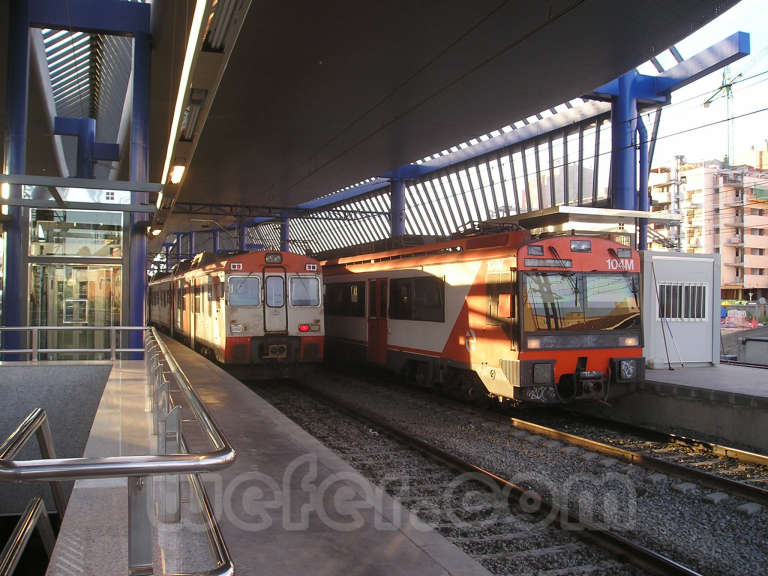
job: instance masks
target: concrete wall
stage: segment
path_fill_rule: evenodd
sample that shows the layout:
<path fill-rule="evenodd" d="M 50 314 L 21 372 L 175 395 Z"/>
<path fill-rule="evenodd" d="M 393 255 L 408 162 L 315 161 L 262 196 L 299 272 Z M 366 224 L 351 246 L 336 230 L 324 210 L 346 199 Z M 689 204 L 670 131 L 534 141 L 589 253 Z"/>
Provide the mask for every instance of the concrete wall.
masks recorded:
<path fill-rule="evenodd" d="M 643 310 L 644 354 L 648 367 L 655 368 L 666 366 L 668 359 L 673 364 L 699 365 L 719 363 L 720 351 L 720 267 L 719 254 L 712 255 L 646 251 L 642 253 L 643 277 Z M 706 317 L 702 319 L 659 319 L 658 287 L 665 283 L 673 283 L 706 285 Z"/>
<path fill-rule="evenodd" d="M 112 366 L 106 363 L 76 364 L 54 362 L 35 365 L 9 364 L 0 364 L 0 396 L 2 403 L 0 414 L 0 439 L 5 439 L 32 410 L 39 407 L 46 409 L 57 457 L 78 457 L 82 456 L 91 426 Z M 4 484 L 0 486 L 0 514 L 19 514 L 34 495 L 43 495 L 49 512 L 56 508 L 46 484 L 32 485 Z M 35 437 L 16 458 L 20 460 L 40 458 L 40 454 Z M 66 486 L 68 495 L 73 485 L 70 481 Z"/>

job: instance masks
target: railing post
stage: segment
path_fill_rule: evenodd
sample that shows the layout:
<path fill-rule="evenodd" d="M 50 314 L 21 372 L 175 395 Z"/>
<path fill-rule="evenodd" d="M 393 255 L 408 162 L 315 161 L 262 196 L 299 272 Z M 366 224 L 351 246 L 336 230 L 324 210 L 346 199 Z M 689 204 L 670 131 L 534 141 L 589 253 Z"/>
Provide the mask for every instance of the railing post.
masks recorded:
<path fill-rule="evenodd" d="M 110 327 L 109 335 L 110 339 L 110 358 L 113 363 L 116 359 L 116 330 L 114 327 Z"/>
<path fill-rule="evenodd" d="M 39 339 L 39 329 L 33 326 L 31 336 L 31 345 L 32 351 L 31 360 L 36 363 L 39 359 L 38 357 Z"/>
<path fill-rule="evenodd" d="M 169 474 L 162 477 L 163 492 L 161 496 L 161 521 L 168 523 L 178 523 L 181 519 L 181 488 L 180 484 L 181 478 L 179 474 Z M 164 433 L 158 438 L 164 454 L 178 454 L 181 450 L 180 446 L 181 428 L 182 423 L 181 416 L 181 406 L 176 405 L 165 417 Z"/>
<path fill-rule="evenodd" d="M 147 477 L 140 476 L 136 477 L 128 477 L 128 520 L 129 524 L 128 543 L 128 549 L 129 572 L 131 576 L 149 575 L 153 574 L 153 532 L 150 513 L 152 508 L 152 482 L 147 482 Z"/>

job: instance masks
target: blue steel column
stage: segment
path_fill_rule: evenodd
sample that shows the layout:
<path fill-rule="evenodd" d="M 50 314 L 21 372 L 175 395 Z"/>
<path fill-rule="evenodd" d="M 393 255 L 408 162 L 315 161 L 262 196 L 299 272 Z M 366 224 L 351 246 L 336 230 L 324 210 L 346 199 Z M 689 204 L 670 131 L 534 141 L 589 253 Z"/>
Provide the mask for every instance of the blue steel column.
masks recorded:
<path fill-rule="evenodd" d="M 393 178 L 390 182 L 391 210 L 391 237 L 402 237 L 405 233 L 405 210 L 404 183 L 402 179 L 397 178 Z"/>
<path fill-rule="evenodd" d="M 188 235 L 188 250 L 190 257 L 194 256 L 196 252 L 195 241 L 195 233 L 194 231 L 190 231 Z"/>
<path fill-rule="evenodd" d="M 280 250 L 286 252 L 290 251 L 290 219 L 286 217 L 281 219 L 280 238 Z"/>
<path fill-rule="evenodd" d="M 147 183 L 149 179 L 149 130 L 150 46 L 149 35 L 137 32 L 134 36 L 133 57 L 133 82 L 130 169 L 130 180 L 137 183 Z M 129 267 L 129 325 L 140 326 L 145 324 L 144 313 L 144 304 L 147 278 L 146 273 L 147 240 L 146 231 L 147 222 L 138 213 L 130 213 L 130 229 L 131 233 Z M 132 332 L 130 336 L 130 347 L 142 347 L 142 334 Z M 132 192 L 132 201 L 135 204 L 147 202 L 147 193 Z"/>
<path fill-rule="evenodd" d="M 633 138 L 636 130 L 637 102 L 634 92 L 634 82 L 637 72 L 632 71 L 625 74 L 618 79 L 618 95 L 613 98 L 611 119 L 612 127 L 612 208 L 631 210 L 636 209 L 635 198 L 635 150 L 633 144 Z"/>
<path fill-rule="evenodd" d="M 238 226 L 238 249 L 241 251 L 246 251 L 246 225 L 241 222 Z"/>
<path fill-rule="evenodd" d="M 7 124 L 8 136 L 4 172 L 8 174 L 25 174 L 25 158 L 29 76 L 28 68 L 29 52 L 28 4 L 26 0 L 20 0 L 9 3 L 7 86 Z M 22 279 L 24 275 L 22 233 L 23 225 L 21 206 L 8 206 L 8 215 L 11 219 L 5 226 L 6 238 L 4 262 L 4 287 L 2 303 L 2 324 L 6 326 L 20 326 L 25 324 L 24 318 L 27 307 L 26 297 L 20 288 L 23 284 Z M 21 333 L 5 333 L 3 344 L 8 349 L 21 347 Z M 21 199 L 23 188 L 19 185 L 9 185 L 9 199 Z M 5 355 L 4 360 L 15 360 L 20 358 Z"/>
<path fill-rule="evenodd" d="M 93 149 L 96 136 L 96 121 L 92 118 L 86 118 L 81 120 L 80 133 L 78 136 L 77 157 L 77 177 L 93 179 L 94 167 L 93 163 L 94 151 Z"/>
<path fill-rule="evenodd" d="M 637 126 L 639 136 L 640 158 L 639 193 L 639 210 L 648 212 L 649 208 L 648 182 L 649 172 L 648 137 L 647 130 L 642 119 L 638 117 Z M 639 225 L 639 233 L 638 248 L 641 250 L 647 250 L 647 240 L 648 222 L 647 218 L 641 218 Z"/>
<path fill-rule="evenodd" d="M 219 249 L 219 230 L 213 230 L 212 233 L 212 248 L 214 253 L 218 253 Z"/>

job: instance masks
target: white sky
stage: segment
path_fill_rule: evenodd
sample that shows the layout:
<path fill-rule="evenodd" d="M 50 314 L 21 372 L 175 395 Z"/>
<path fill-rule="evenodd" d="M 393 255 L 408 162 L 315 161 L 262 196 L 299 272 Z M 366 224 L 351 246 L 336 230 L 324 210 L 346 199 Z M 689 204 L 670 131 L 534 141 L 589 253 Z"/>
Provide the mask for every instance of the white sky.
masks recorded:
<path fill-rule="evenodd" d="M 768 0 L 742 0 L 739 4 L 676 45 L 684 59 L 688 58 L 738 31 L 748 32 L 750 36 L 751 54 L 729 65 L 729 77 L 743 74 L 733 86 L 732 114 L 734 135 L 733 142 L 734 156 L 737 163 L 750 146 L 761 147 L 761 143 L 768 138 L 768 111 L 755 112 L 768 107 Z M 722 159 L 727 152 L 727 102 L 723 95 L 706 108 L 702 105 L 722 84 L 722 69 L 673 93 L 670 105 L 663 108 L 657 143 L 653 161 L 654 166 L 669 164 L 675 155 L 682 154 L 688 161 Z M 668 51 L 660 59 L 666 69 L 675 63 Z M 657 74 L 651 65 L 639 68 L 642 73 Z M 716 123 L 710 127 L 701 126 Z"/>

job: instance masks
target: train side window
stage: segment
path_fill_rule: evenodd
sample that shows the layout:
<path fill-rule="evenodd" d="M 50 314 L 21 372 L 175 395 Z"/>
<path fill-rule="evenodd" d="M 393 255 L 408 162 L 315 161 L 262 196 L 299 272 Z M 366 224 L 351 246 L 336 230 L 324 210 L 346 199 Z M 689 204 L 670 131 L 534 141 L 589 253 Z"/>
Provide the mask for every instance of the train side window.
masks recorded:
<path fill-rule="evenodd" d="M 229 278 L 229 304 L 232 306 L 258 306 L 261 304 L 260 279 L 257 277 L 244 277 L 234 276 Z"/>
<path fill-rule="evenodd" d="M 212 317 L 213 306 L 214 284 L 214 279 L 211 277 L 207 277 L 207 315 Z"/>
<path fill-rule="evenodd" d="M 290 280 L 290 303 L 294 306 L 319 306 L 320 302 L 319 287 L 319 279 L 316 277 L 292 277 Z"/>
<path fill-rule="evenodd" d="M 365 315 L 365 282 L 357 282 L 355 283 L 338 283 L 326 284 L 325 308 L 326 313 L 330 315 L 361 317 Z"/>
<path fill-rule="evenodd" d="M 444 283 L 441 279 L 433 277 L 413 278 L 413 304 L 412 311 L 414 320 L 421 321 L 444 322 Z"/>
<path fill-rule="evenodd" d="M 283 307 L 285 304 L 284 290 L 285 292 L 285 284 L 282 276 L 267 276 L 266 281 L 266 303 L 268 307 Z"/>
<path fill-rule="evenodd" d="M 511 280 L 510 273 L 488 273 L 486 279 L 486 325 L 494 325 L 498 326 L 507 323 L 512 314 L 511 301 Z"/>
<path fill-rule="evenodd" d="M 202 308 L 201 304 L 203 287 L 200 284 L 198 279 L 195 284 L 193 288 L 194 292 L 194 311 L 197 315 L 202 312 Z"/>
<path fill-rule="evenodd" d="M 390 279 L 390 304 L 389 317 L 392 319 L 401 319 L 410 320 L 412 317 L 411 313 L 412 305 L 412 283 L 411 279 Z"/>

